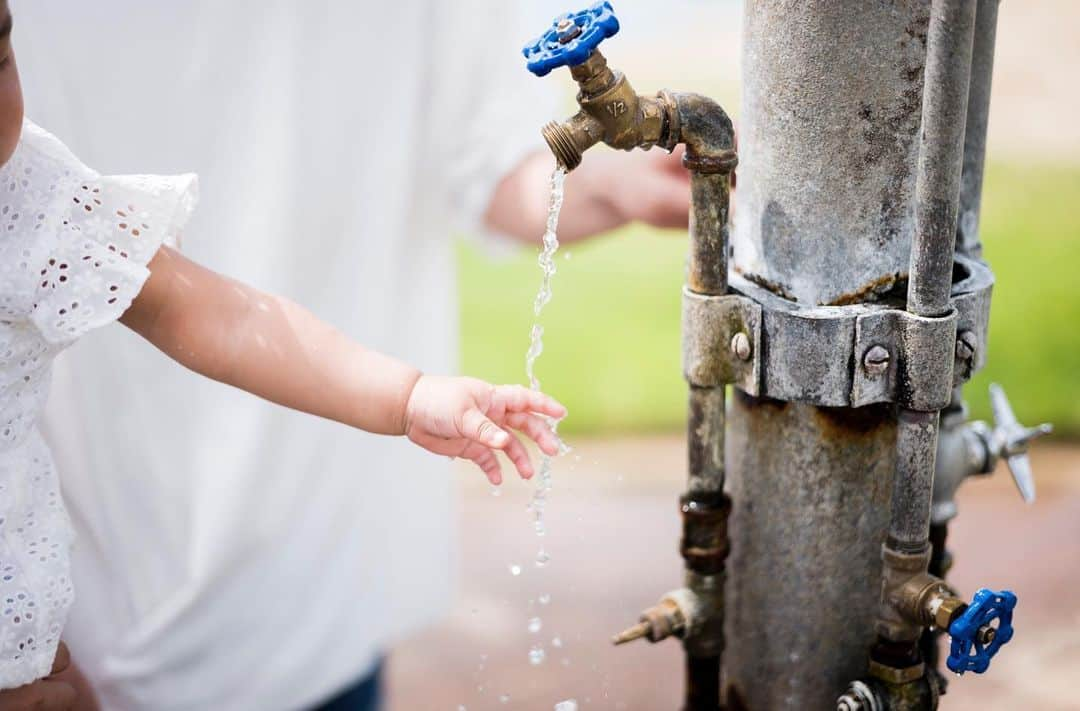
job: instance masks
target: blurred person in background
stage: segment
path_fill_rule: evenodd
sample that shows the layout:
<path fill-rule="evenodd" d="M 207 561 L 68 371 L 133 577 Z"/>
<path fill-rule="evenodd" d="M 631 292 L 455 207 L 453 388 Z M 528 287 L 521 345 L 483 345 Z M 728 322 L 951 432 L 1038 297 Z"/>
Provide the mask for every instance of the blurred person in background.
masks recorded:
<path fill-rule="evenodd" d="M 105 173 L 197 171 L 205 196 L 184 243 L 185 252 L 206 265 L 304 304 L 351 337 L 428 371 L 452 372 L 455 364 L 457 315 L 452 236 L 456 232 L 537 244 L 543 231 L 552 160 L 539 138 L 539 126 L 558 112 L 545 87 L 524 71 L 518 47 L 537 29 L 519 22 L 517 4 L 499 0 L 305 3 L 192 0 L 188 2 L 12 0 L 28 117 L 64 138 L 76 153 Z M 47 427 L 77 533 L 72 572 L 78 594 L 64 637 L 106 709 L 289 711 L 306 708 L 362 710 L 380 708 L 379 671 L 394 642 L 437 619 L 450 605 L 455 546 L 452 484 L 446 466 L 400 441 L 362 437 L 202 381 L 158 357 L 151 346 L 122 328 L 90 335 L 57 365 Z M 686 227 L 688 178 L 676 159 L 655 151 L 628 156 L 592 155 L 568 178 L 559 238 L 572 242 L 639 218 L 659 226 Z"/>

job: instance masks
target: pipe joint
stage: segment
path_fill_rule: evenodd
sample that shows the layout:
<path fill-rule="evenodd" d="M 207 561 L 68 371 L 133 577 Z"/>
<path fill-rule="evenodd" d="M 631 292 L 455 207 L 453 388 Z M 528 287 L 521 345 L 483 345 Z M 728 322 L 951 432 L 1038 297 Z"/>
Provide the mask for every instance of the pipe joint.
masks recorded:
<path fill-rule="evenodd" d="M 891 642 L 914 642 L 927 625 L 920 607 L 923 597 L 940 588 L 948 591 L 944 582 L 926 573 L 932 553 L 928 547 L 922 552 L 903 552 L 886 545 L 882 549 L 883 572 L 879 614 L 875 627 L 880 637 Z"/>

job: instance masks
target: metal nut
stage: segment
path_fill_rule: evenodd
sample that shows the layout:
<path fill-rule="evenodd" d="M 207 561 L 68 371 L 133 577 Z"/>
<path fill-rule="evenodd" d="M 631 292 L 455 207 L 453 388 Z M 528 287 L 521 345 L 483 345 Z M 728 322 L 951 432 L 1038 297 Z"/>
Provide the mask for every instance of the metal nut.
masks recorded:
<path fill-rule="evenodd" d="M 556 27 L 558 34 L 558 39 L 561 44 L 566 44 L 581 34 L 581 27 L 577 25 L 574 21 L 569 18 L 562 18 Z"/>
<path fill-rule="evenodd" d="M 977 641 L 982 645 L 987 645 L 993 642 L 996 636 L 996 629 L 988 624 L 978 629 L 976 636 Z"/>
<path fill-rule="evenodd" d="M 732 353 L 741 360 L 745 361 L 750 358 L 752 351 L 751 345 L 748 337 L 745 332 L 740 331 L 735 334 L 732 339 L 730 345 Z"/>
<path fill-rule="evenodd" d="M 888 370 L 890 359 L 890 353 L 882 346 L 878 345 L 874 345 L 866 351 L 863 360 L 863 368 L 868 375 L 873 376 L 884 374 Z"/>
<path fill-rule="evenodd" d="M 958 334 L 955 349 L 956 358 L 964 361 L 972 359 L 975 353 L 977 346 L 977 339 L 974 333 L 968 329 Z"/>
<path fill-rule="evenodd" d="M 934 626 L 939 629 L 947 631 L 953 620 L 967 609 L 967 603 L 961 599 L 954 597 L 948 597 L 941 600 L 940 604 L 936 606 L 932 612 L 934 620 Z"/>

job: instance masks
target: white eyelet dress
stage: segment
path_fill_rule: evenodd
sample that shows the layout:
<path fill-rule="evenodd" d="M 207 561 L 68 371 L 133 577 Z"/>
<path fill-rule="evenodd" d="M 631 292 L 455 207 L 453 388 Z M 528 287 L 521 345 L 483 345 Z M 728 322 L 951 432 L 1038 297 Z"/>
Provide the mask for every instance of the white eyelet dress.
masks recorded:
<path fill-rule="evenodd" d="M 74 536 L 61 496 L 52 458 L 36 426 L 47 396 L 52 362 L 58 353 L 87 331 L 120 318 L 150 276 L 146 265 L 162 244 L 174 244 L 196 201 L 196 176 L 101 176 L 78 161 L 58 139 L 26 120 L 16 152 L 0 170 L 0 689 L 22 685 L 48 675 L 74 594 L 69 573 L 69 551 Z M 108 417 L 109 402 L 101 402 L 101 417 Z"/>

